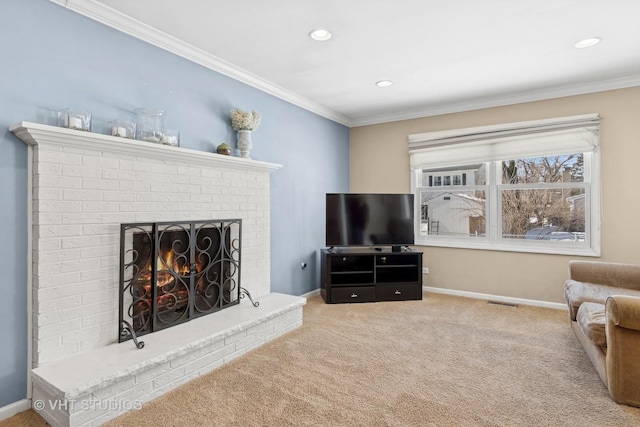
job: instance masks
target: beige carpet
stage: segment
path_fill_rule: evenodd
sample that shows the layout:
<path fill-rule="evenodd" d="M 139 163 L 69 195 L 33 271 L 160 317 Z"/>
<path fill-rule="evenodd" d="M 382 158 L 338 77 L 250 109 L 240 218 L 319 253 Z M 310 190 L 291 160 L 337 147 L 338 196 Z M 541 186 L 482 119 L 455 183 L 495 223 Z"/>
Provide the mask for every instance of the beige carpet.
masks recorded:
<path fill-rule="evenodd" d="M 522 306 L 515 308 L 490 305 L 485 301 L 425 293 L 422 301 L 327 305 L 318 297 L 310 298 L 304 309 L 304 326 L 254 351 L 147 404 L 143 408 L 115 419 L 108 426 L 435 426 L 623 426 L 640 425 L 640 409 L 615 404 L 570 329 L 566 312 Z M 41 426 L 46 424 L 30 410 L 0 423 L 0 427 L 23 425 Z"/>

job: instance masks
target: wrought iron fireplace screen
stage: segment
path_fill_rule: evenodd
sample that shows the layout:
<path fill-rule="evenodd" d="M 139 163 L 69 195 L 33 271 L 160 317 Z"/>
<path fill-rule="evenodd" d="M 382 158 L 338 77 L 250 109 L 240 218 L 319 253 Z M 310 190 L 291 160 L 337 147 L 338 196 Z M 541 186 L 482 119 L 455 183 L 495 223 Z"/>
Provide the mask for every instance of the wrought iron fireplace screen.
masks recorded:
<path fill-rule="evenodd" d="M 187 222 L 130 223 L 121 225 L 119 342 L 125 341 L 136 337 L 167 328 L 239 303 L 240 293 L 240 265 L 241 219 Z"/>

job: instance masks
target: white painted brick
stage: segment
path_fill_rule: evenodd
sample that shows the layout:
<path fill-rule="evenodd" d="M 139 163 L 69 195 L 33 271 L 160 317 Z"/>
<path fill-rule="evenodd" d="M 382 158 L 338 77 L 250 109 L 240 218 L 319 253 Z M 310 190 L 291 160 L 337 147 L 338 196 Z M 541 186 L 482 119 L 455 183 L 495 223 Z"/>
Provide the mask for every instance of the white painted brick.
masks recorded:
<path fill-rule="evenodd" d="M 92 393 L 92 397 L 97 400 L 109 399 L 111 397 L 127 391 L 135 386 L 135 381 L 133 377 L 125 377 L 117 382 L 109 385 L 103 388 Z"/>
<path fill-rule="evenodd" d="M 174 164 L 169 164 L 165 162 L 149 162 L 149 169 L 151 172 L 155 172 L 161 175 L 178 175 L 178 166 Z"/>
<path fill-rule="evenodd" d="M 91 326 L 102 323 L 102 320 L 107 319 L 113 319 L 117 318 L 117 310 L 113 310 L 114 307 L 107 303 L 107 301 L 112 301 L 117 306 L 114 296 L 104 301 L 97 303 L 83 305 L 69 309 L 65 309 L 62 313 L 62 320 L 67 320 L 80 319 L 83 326 Z"/>
<path fill-rule="evenodd" d="M 70 201 L 102 201 L 102 192 L 88 189 L 65 189 L 63 192 L 63 199 Z"/>
<path fill-rule="evenodd" d="M 120 182 L 125 181 L 134 181 L 136 178 L 136 172 L 132 171 L 128 171 L 120 169 L 104 169 L 103 172 L 103 178 L 109 180 L 116 180 Z"/>
<path fill-rule="evenodd" d="M 60 225 L 62 222 L 62 214 L 58 213 L 38 213 L 33 215 L 33 225 Z"/>
<path fill-rule="evenodd" d="M 37 263 L 46 263 L 66 261 L 73 260 L 79 260 L 82 258 L 80 249 L 70 249 L 72 250 L 67 250 L 45 251 L 41 250 L 33 254 L 33 261 Z"/>
<path fill-rule="evenodd" d="M 172 182 L 159 182 L 155 181 L 157 182 L 151 182 L 151 191 L 154 192 L 161 192 L 178 193 L 178 186 L 176 183 Z"/>
<path fill-rule="evenodd" d="M 33 206 L 34 212 L 56 212 L 65 213 L 78 212 L 82 212 L 82 203 L 78 202 L 50 200 L 40 200 L 34 199 Z"/>
<path fill-rule="evenodd" d="M 191 177 L 189 176 L 175 175 L 177 176 L 173 176 L 174 180 L 172 181 L 178 184 L 179 184 L 179 186 L 185 185 L 190 183 Z"/>
<path fill-rule="evenodd" d="M 34 189 L 37 189 L 38 192 L 44 189 L 80 189 L 82 186 L 82 179 L 78 177 L 55 176 L 39 175 L 35 175 L 33 183 Z"/>
<path fill-rule="evenodd" d="M 118 212 L 146 212 L 150 211 L 150 203 L 144 202 L 129 202 L 125 203 L 118 203 Z"/>
<path fill-rule="evenodd" d="M 195 354 L 199 357 L 212 353 L 213 353 L 223 348 L 224 348 L 225 344 L 224 343 L 224 339 L 221 339 L 213 343 L 208 344 L 205 346 L 196 350 Z"/>
<path fill-rule="evenodd" d="M 62 241 L 62 247 L 66 249 L 69 248 L 76 248 L 91 247 L 101 245 L 102 241 L 100 235 L 85 235 L 72 238 L 67 238 Z"/>
<path fill-rule="evenodd" d="M 225 338 L 224 342 L 225 346 L 228 346 L 242 340 L 246 337 L 247 332 L 248 331 L 244 330 L 236 334 L 226 337 Z"/>
<path fill-rule="evenodd" d="M 166 211 L 177 211 L 179 206 L 183 206 L 183 205 L 173 202 L 168 203 L 164 202 L 163 203 L 157 202 L 151 202 L 147 204 L 149 208 L 149 211 L 153 212 Z"/>
<path fill-rule="evenodd" d="M 157 376 L 162 375 L 162 374 L 171 370 L 170 362 L 166 362 L 162 364 L 154 366 L 154 367 L 138 374 L 134 375 L 134 384 L 140 384 L 151 383 L 153 379 Z"/>
<path fill-rule="evenodd" d="M 118 210 L 119 203 L 115 202 L 83 202 L 82 205 L 82 212 L 113 212 Z"/>
<path fill-rule="evenodd" d="M 32 397 L 33 401 L 41 401 L 46 403 L 47 407 L 40 410 L 36 410 L 51 426 L 55 427 L 68 425 L 68 418 L 64 412 L 57 410 L 53 410 L 50 403 L 57 399 L 56 397 L 48 393 L 46 393 L 44 389 L 40 387 L 34 387 L 33 395 Z"/>
<path fill-rule="evenodd" d="M 249 334 L 243 339 L 235 342 L 235 346 L 236 350 L 244 349 L 246 351 L 259 345 L 265 343 L 264 339 L 256 334 Z"/>
<path fill-rule="evenodd" d="M 113 191 L 118 190 L 118 181 L 113 181 L 106 180 L 99 178 L 100 179 L 95 178 L 91 179 L 92 178 L 82 178 L 82 188 L 89 190 L 104 190 Z"/>
<path fill-rule="evenodd" d="M 160 375 L 153 378 L 153 384 L 154 388 L 158 388 L 162 387 L 167 384 L 171 383 L 184 377 L 185 375 L 185 367 L 177 367 L 179 368 L 172 369 Z"/>
<path fill-rule="evenodd" d="M 80 252 L 80 257 L 83 259 L 97 258 L 108 257 L 113 257 L 113 247 L 109 246 L 100 246 L 98 247 L 83 248 Z"/>
<path fill-rule="evenodd" d="M 101 222 L 101 214 L 97 213 L 66 213 L 61 215 L 62 219 L 62 224 L 68 225 L 73 224 L 73 225 L 84 224 L 93 224 Z"/>
<path fill-rule="evenodd" d="M 41 200 L 63 200 L 63 190 L 59 188 L 35 187 L 33 194 L 34 199 Z"/>
<path fill-rule="evenodd" d="M 136 194 L 133 192 L 111 191 L 103 191 L 102 196 L 103 200 L 108 201 L 128 202 L 132 202 L 136 200 Z"/>
<path fill-rule="evenodd" d="M 33 284 L 34 291 L 41 289 L 46 289 L 52 287 L 56 287 L 62 285 L 66 285 L 79 283 L 81 279 L 80 272 L 73 272 L 69 273 L 59 274 L 55 274 L 40 276 L 34 273 Z"/>
<path fill-rule="evenodd" d="M 60 263 L 47 263 L 45 264 L 34 262 L 32 266 L 32 271 L 35 276 L 40 276 L 56 275 L 62 273 L 62 267 Z"/>
<path fill-rule="evenodd" d="M 76 165 L 80 165 L 82 162 L 82 156 L 78 154 L 71 153 L 62 151 L 64 152 L 60 153 L 60 157 L 54 160 L 51 161 L 55 161 L 62 164 Z"/>
<path fill-rule="evenodd" d="M 82 332 L 79 328 L 78 330 L 66 332 L 61 334 L 62 341 L 62 345 L 64 345 L 77 344 L 79 347 L 82 340 Z"/>
<path fill-rule="evenodd" d="M 55 250 L 62 249 L 62 239 L 57 237 L 53 237 L 49 239 L 38 239 L 34 241 L 33 247 L 34 251 L 51 251 Z"/>
<path fill-rule="evenodd" d="M 68 308 L 77 307 L 81 304 L 81 297 L 78 295 L 74 295 L 76 296 L 66 298 L 49 300 L 42 301 L 40 300 L 34 302 L 34 311 L 36 314 L 62 310 L 64 310 Z"/>
<path fill-rule="evenodd" d="M 106 346 L 117 342 L 117 333 L 115 329 L 110 336 L 96 336 L 84 337 L 81 342 L 79 348 L 78 352 L 84 352 L 92 350 Z"/>
<path fill-rule="evenodd" d="M 83 294 L 82 295 L 82 305 L 89 304 L 98 303 L 109 299 L 113 294 L 110 290 L 106 289 L 108 290 L 104 290 Z"/>
<path fill-rule="evenodd" d="M 39 238 L 58 237 L 77 236 L 81 235 L 81 230 L 78 226 L 64 225 L 35 225 L 34 228 L 34 237 Z"/>
<path fill-rule="evenodd" d="M 102 152 L 98 149 L 88 149 L 80 148 L 69 146 L 63 146 L 63 151 L 67 153 L 80 154 L 78 155 L 98 156 L 102 155 Z"/>
<path fill-rule="evenodd" d="M 80 294 L 79 293 L 79 289 L 84 289 L 84 284 L 82 284 L 82 288 L 80 288 L 79 284 L 64 284 L 66 285 L 52 287 L 41 289 L 33 289 L 33 297 L 42 301 L 58 298 L 65 298 Z M 65 316 L 66 316 L 68 312 L 72 311 L 72 308 L 64 311 Z M 73 317 L 73 316 L 69 317 L 64 318 L 69 319 Z"/>
<path fill-rule="evenodd" d="M 63 311 L 56 311 L 45 313 L 39 313 L 34 317 L 33 327 L 41 327 L 53 325 L 59 323 L 63 321 Z"/>
<path fill-rule="evenodd" d="M 80 329 L 82 325 L 80 320 L 75 319 L 70 321 L 63 321 L 56 324 L 45 326 L 40 326 L 34 329 L 34 338 L 41 339 L 48 338 L 54 336 L 58 336 L 63 334 L 67 331 L 72 331 Z"/>
<path fill-rule="evenodd" d="M 82 165 L 88 167 L 94 168 L 111 169 L 118 169 L 118 160 L 113 158 L 92 156 L 83 156 L 82 161 Z"/>
<path fill-rule="evenodd" d="M 62 175 L 62 164 L 52 163 L 47 163 L 39 161 L 41 162 L 36 162 L 34 166 L 33 173 L 39 175 Z"/>
<path fill-rule="evenodd" d="M 68 177 L 94 178 L 100 178 L 102 174 L 102 170 L 98 168 L 88 167 L 76 165 L 63 165 L 62 175 Z"/>
<path fill-rule="evenodd" d="M 119 234 L 119 224 L 101 224 L 99 225 L 93 224 L 87 225 L 82 226 L 82 235 L 85 236 L 97 235 L 114 234 Z"/>
<path fill-rule="evenodd" d="M 104 224 L 115 224 L 119 225 L 122 223 L 129 223 L 136 222 L 136 212 L 118 212 L 116 213 L 105 213 L 101 214 L 101 222 Z"/>

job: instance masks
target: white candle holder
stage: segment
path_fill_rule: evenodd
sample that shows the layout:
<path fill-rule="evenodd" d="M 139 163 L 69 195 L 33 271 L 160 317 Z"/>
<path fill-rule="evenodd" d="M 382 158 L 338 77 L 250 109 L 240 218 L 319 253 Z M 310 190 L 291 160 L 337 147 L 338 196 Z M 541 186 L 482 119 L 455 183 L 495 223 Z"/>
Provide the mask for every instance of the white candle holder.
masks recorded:
<path fill-rule="evenodd" d="M 60 110 L 58 114 L 59 126 L 62 127 L 76 130 L 87 131 L 91 131 L 91 114 L 90 112 L 74 110 L 69 108 L 65 108 L 67 109 Z"/>
<path fill-rule="evenodd" d="M 162 141 L 163 144 L 178 147 L 180 146 L 180 132 L 176 130 L 169 129 L 165 129 L 163 134 Z"/>
<path fill-rule="evenodd" d="M 120 120 L 113 120 L 108 123 L 110 135 L 130 139 L 134 139 L 136 134 L 136 123 Z"/>

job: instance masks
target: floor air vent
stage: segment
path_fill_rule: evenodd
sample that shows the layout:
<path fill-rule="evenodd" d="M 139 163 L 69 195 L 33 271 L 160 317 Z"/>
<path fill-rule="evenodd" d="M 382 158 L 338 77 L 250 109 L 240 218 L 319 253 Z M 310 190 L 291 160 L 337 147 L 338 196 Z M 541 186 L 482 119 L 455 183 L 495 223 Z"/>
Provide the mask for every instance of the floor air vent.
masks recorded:
<path fill-rule="evenodd" d="M 494 301 L 489 300 L 487 304 L 501 306 L 512 308 L 517 308 L 518 306 L 518 304 L 510 303 L 506 302 Z"/>

